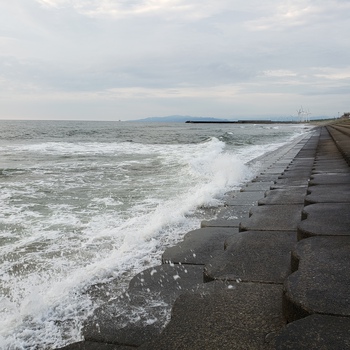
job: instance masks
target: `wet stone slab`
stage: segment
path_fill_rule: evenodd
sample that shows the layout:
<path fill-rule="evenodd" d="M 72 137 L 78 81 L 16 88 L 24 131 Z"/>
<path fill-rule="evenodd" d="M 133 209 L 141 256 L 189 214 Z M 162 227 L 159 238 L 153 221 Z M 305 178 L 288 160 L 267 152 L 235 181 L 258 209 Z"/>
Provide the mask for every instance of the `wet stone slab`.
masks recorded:
<path fill-rule="evenodd" d="M 276 339 L 276 350 L 308 350 L 312 349 L 335 350 L 341 350 L 350 349 L 350 318 L 346 317 L 339 317 L 324 315 L 312 315 L 302 319 L 288 324 L 282 332 Z"/>
<path fill-rule="evenodd" d="M 233 220 L 245 218 L 249 217 L 249 213 L 251 206 L 252 205 L 237 205 L 233 206 L 226 206 L 222 208 L 218 211 L 217 218 L 219 220 L 223 219 L 224 220 Z"/>
<path fill-rule="evenodd" d="M 288 277 L 285 283 L 284 310 L 288 321 L 292 321 L 315 313 L 332 315 L 337 316 L 350 316 L 350 277 L 349 273 L 350 267 L 350 237 L 312 237 L 299 242 L 293 252 L 293 259 L 298 262 L 294 264 L 298 269 Z"/>
<path fill-rule="evenodd" d="M 279 175 L 264 174 L 260 174 L 262 175 L 258 175 L 255 179 L 252 180 L 253 184 L 255 182 L 275 182 L 278 178 Z"/>
<path fill-rule="evenodd" d="M 314 174 L 311 176 L 309 185 L 312 186 L 316 185 L 343 184 L 347 184 L 350 186 L 350 168 L 348 168 L 349 171 L 346 173 L 340 173 L 329 171 L 331 172 L 319 174 Z"/>
<path fill-rule="evenodd" d="M 232 206 L 237 205 L 241 206 L 244 205 L 248 205 L 252 206 L 255 203 L 260 199 L 264 197 L 265 192 L 263 189 L 262 191 L 244 192 L 238 192 L 234 194 L 234 197 L 228 197 L 224 199 L 227 206 Z"/>
<path fill-rule="evenodd" d="M 299 167 L 312 167 L 312 166 L 314 162 L 314 158 L 312 157 L 310 158 L 302 158 L 298 159 L 298 158 L 293 159 L 288 167 L 288 168 Z"/>
<path fill-rule="evenodd" d="M 183 241 L 173 247 L 167 248 L 163 254 L 162 259 L 163 263 L 172 262 L 172 263 L 193 264 L 198 264 L 203 265 L 216 254 L 224 250 L 224 242 L 228 237 L 237 233 L 239 229 L 233 228 L 208 227 L 192 231 L 186 234 Z"/>
<path fill-rule="evenodd" d="M 302 212 L 302 219 L 297 228 L 298 240 L 314 236 L 335 236 L 350 235 L 350 204 L 344 203 L 320 203 L 318 204 L 312 204 L 305 207 Z"/>
<path fill-rule="evenodd" d="M 113 344 L 122 344 L 132 346 L 138 346 L 144 342 L 149 340 L 158 335 L 168 321 L 168 316 L 170 313 L 171 307 L 177 297 L 185 291 L 195 292 L 203 281 L 203 266 L 191 266 L 171 265 L 167 264 L 150 268 L 138 274 L 131 280 L 128 291 L 119 297 L 110 301 L 94 311 L 94 315 L 87 321 L 83 331 L 84 336 L 86 340 L 96 342 L 101 342 Z"/>
<path fill-rule="evenodd" d="M 131 350 L 135 349 L 135 347 L 119 345 L 109 344 L 94 342 L 87 341 L 83 341 L 81 342 L 80 342 L 68 345 L 62 348 L 56 349 L 57 350 Z"/>
<path fill-rule="evenodd" d="M 297 204 L 292 204 L 288 205 L 266 205 L 255 207 L 251 209 L 251 216 L 247 219 L 242 219 L 240 226 L 240 231 L 292 231 L 296 229 L 301 217 L 301 212 L 303 208 L 303 205 Z"/>
<path fill-rule="evenodd" d="M 324 185 L 310 186 L 308 189 L 308 194 L 305 198 L 305 205 L 317 203 L 350 203 L 350 184 L 333 184 L 329 185 Z"/>
<path fill-rule="evenodd" d="M 281 166 L 272 166 L 268 168 L 261 172 L 262 175 L 271 175 L 278 176 L 282 174 L 285 170 L 285 167 Z"/>
<path fill-rule="evenodd" d="M 232 281 L 240 280 L 246 282 L 283 283 L 284 279 L 291 273 L 290 266 L 290 254 L 296 243 L 296 236 L 295 232 L 261 231 L 245 231 L 234 235 L 225 242 L 226 250 L 212 259 L 205 265 L 204 274 L 206 281 L 218 279 Z"/>
<path fill-rule="evenodd" d="M 311 174 L 311 166 L 310 168 L 308 167 L 307 169 L 301 168 L 301 169 L 299 168 L 285 171 L 282 175 L 278 176 L 278 179 L 286 179 L 290 178 L 303 179 L 309 179 L 309 178 Z"/>
<path fill-rule="evenodd" d="M 280 189 L 288 190 L 293 189 L 304 188 L 306 193 L 306 190 L 308 186 L 308 182 L 303 180 L 295 183 L 287 183 L 278 181 L 273 185 L 271 186 L 271 190 Z"/>
<path fill-rule="evenodd" d="M 332 161 L 315 161 L 314 167 L 313 168 L 313 172 L 316 173 L 332 172 L 341 173 L 349 173 L 349 167 L 345 160 L 341 159 L 342 160 Z"/>
<path fill-rule="evenodd" d="M 265 193 L 266 197 L 258 201 L 258 205 L 275 205 L 280 204 L 278 205 L 293 204 L 303 204 L 305 199 L 306 193 L 306 187 L 299 187 L 301 188 L 285 189 L 277 189 L 268 191 Z"/>
<path fill-rule="evenodd" d="M 309 177 L 307 176 L 305 177 L 300 177 L 302 178 L 294 177 L 284 178 L 280 178 L 275 181 L 275 186 L 271 188 L 278 188 L 278 186 L 291 187 L 303 186 L 307 186 L 309 181 Z"/>
<path fill-rule="evenodd" d="M 241 219 L 234 219 L 230 220 L 220 219 L 215 219 L 213 220 L 208 220 L 210 221 L 203 220 L 201 223 L 201 228 L 214 227 L 238 228 L 240 223 Z"/>
<path fill-rule="evenodd" d="M 266 182 L 258 182 L 250 183 L 243 187 L 242 187 L 241 191 L 244 192 L 261 191 L 265 191 L 270 189 L 270 187 L 275 183 L 272 181 L 268 181 Z"/>
<path fill-rule="evenodd" d="M 171 350 L 175 349 L 188 350 L 208 350 L 219 349 L 223 350 L 242 349 L 275 349 L 275 335 L 286 325 L 283 317 L 281 308 L 282 300 L 282 287 L 278 285 L 265 284 L 235 283 L 227 289 L 210 293 L 194 294 L 183 294 L 176 301 L 173 308 L 171 320 L 160 336 L 140 347 L 141 350 Z"/>

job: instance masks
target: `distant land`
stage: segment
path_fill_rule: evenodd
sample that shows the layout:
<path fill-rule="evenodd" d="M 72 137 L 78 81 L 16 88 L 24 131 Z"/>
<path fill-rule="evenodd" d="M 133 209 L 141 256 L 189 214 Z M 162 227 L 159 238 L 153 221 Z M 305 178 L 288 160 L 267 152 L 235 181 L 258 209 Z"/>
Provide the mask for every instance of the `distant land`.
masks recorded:
<path fill-rule="evenodd" d="M 276 123 L 281 122 L 281 123 L 286 122 L 299 122 L 300 120 L 295 116 L 286 116 L 280 117 L 272 116 L 268 117 L 266 116 L 262 117 L 248 118 L 226 119 L 221 118 L 205 117 L 199 117 L 176 115 L 170 115 L 172 116 L 156 117 L 150 117 L 136 120 L 132 120 L 132 122 L 158 122 L 163 123 L 161 122 L 176 123 L 184 123 L 188 121 L 197 122 L 209 122 L 214 123 L 219 122 L 217 123 L 224 122 L 243 122 L 247 123 L 252 122 L 252 123 L 260 121 L 263 122 L 272 122 Z M 309 118 L 310 121 L 319 120 L 330 119 L 334 119 L 326 116 L 314 116 Z"/>
<path fill-rule="evenodd" d="M 185 123 L 185 122 L 190 120 L 195 121 L 210 121 L 214 122 L 221 121 L 229 121 L 226 119 L 221 119 L 209 117 L 194 117 L 190 116 L 172 115 L 173 116 L 155 117 L 150 117 L 142 119 L 137 120 L 133 120 L 133 121 L 138 122 L 178 122 Z"/>

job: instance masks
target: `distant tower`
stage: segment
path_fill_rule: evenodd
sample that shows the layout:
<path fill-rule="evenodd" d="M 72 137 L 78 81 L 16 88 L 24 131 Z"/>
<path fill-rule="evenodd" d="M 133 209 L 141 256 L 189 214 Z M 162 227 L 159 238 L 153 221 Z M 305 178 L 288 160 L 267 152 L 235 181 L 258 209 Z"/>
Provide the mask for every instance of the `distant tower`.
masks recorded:
<path fill-rule="evenodd" d="M 302 106 L 301 107 L 299 110 L 297 110 L 299 122 L 303 122 L 304 114 L 305 113 Z"/>
<path fill-rule="evenodd" d="M 310 121 L 310 117 L 311 113 L 308 108 L 307 113 L 307 121 L 309 122 Z"/>
<path fill-rule="evenodd" d="M 302 107 L 298 110 L 297 110 L 299 122 L 302 122 L 309 121 L 309 117 L 311 113 L 310 114 L 309 108 L 306 112 L 303 108 L 303 106 L 300 106 Z"/>

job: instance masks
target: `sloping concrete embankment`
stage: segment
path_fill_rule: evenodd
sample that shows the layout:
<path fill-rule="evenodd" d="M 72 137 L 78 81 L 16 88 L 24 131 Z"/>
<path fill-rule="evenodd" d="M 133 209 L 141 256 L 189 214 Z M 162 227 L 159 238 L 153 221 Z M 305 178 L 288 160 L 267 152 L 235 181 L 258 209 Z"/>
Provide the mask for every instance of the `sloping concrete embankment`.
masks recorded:
<path fill-rule="evenodd" d="M 350 341 L 350 198 L 350 121 L 346 120 L 336 124 L 315 128 L 309 135 L 286 147 L 268 155 L 263 159 L 264 169 L 258 177 L 239 191 L 227 195 L 226 206 L 219 212 L 216 220 L 202 223 L 202 227 L 187 234 L 182 242 L 166 250 L 162 256 L 163 265 L 150 268 L 133 278 L 126 293 L 120 298 L 110 301 L 97 310 L 84 329 L 85 342 L 69 345 L 64 350 L 122 350 L 139 348 L 143 350 L 266 349 L 350 349 Z M 112 312 L 124 304 L 124 314 Z M 165 311 L 172 309 L 169 324 Z"/>

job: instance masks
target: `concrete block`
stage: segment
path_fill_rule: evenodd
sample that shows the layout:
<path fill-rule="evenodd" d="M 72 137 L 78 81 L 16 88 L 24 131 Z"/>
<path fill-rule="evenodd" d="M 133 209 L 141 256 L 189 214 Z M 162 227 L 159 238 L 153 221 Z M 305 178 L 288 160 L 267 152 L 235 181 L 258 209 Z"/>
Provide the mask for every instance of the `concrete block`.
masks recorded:
<path fill-rule="evenodd" d="M 211 220 L 207 221 L 208 220 L 203 220 L 201 223 L 201 228 L 214 227 L 225 227 L 238 228 L 240 223 L 241 219 L 226 220 L 222 219 L 213 219 L 215 220 Z"/>
<path fill-rule="evenodd" d="M 341 350 L 350 349 L 350 318 L 344 317 L 337 317 L 325 315 L 317 315 L 315 314 L 288 324 L 286 327 L 276 339 L 276 350 L 308 350 L 312 349 L 333 350 Z"/>
<path fill-rule="evenodd" d="M 163 263 L 172 262 L 172 263 L 195 264 L 203 265 L 217 253 L 224 250 L 224 242 L 228 237 L 237 233 L 239 229 L 235 228 L 213 228 L 209 227 L 192 231 L 186 234 L 183 241 L 177 244 L 176 246 L 167 248 L 163 254 L 162 259 Z"/>
<path fill-rule="evenodd" d="M 330 172 L 327 172 L 319 173 L 311 175 L 310 181 L 309 184 L 310 186 L 319 185 L 340 184 L 347 184 L 350 186 L 350 168 L 347 169 L 349 170 L 346 174 L 345 172 L 340 173 L 330 170 Z"/>
<path fill-rule="evenodd" d="M 255 191 L 253 192 L 239 192 L 235 194 L 233 198 L 225 198 L 225 204 L 228 206 L 232 206 L 237 205 L 241 206 L 242 205 L 252 205 L 258 201 L 260 199 L 264 197 L 264 195 L 265 191 Z"/>
<path fill-rule="evenodd" d="M 87 341 L 84 341 L 72 344 L 71 344 L 61 348 L 55 350 L 132 350 L 136 348 L 134 347 L 121 345 L 109 344 L 94 342 Z"/>
<path fill-rule="evenodd" d="M 350 184 L 332 184 L 328 185 L 324 185 L 310 186 L 308 189 L 308 194 L 305 198 L 305 205 L 317 203 L 350 203 Z"/>
<path fill-rule="evenodd" d="M 241 188 L 241 191 L 243 192 L 247 192 L 260 191 L 258 192 L 269 190 L 270 188 L 274 183 L 273 181 L 269 181 L 265 182 L 259 182 L 249 183 L 245 186 Z"/>
<path fill-rule="evenodd" d="M 240 280 L 244 282 L 278 283 L 282 284 L 285 278 L 291 273 L 290 266 L 290 254 L 296 243 L 296 232 L 262 231 L 245 231 L 237 234 L 227 239 L 226 244 L 227 246 L 225 251 L 213 258 L 205 265 L 204 274 L 206 281 L 214 280 L 218 279 L 232 281 Z"/>
<path fill-rule="evenodd" d="M 350 267 L 350 237 L 313 237 L 299 242 L 293 252 L 294 259 L 298 261 L 298 270 L 290 275 L 285 282 L 284 307 L 284 312 L 288 321 L 293 321 L 315 313 L 320 314 L 325 314 L 337 316 L 350 316 L 350 277 L 349 273 Z"/>
<path fill-rule="evenodd" d="M 129 290 L 119 297 L 110 301 L 94 311 L 94 314 L 87 321 L 84 327 L 83 332 L 85 340 L 93 342 L 115 344 L 122 344 L 130 346 L 138 346 L 158 335 L 168 321 L 167 314 L 170 313 L 171 307 L 177 297 L 185 291 L 196 291 L 196 286 L 201 285 L 203 280 L 203 268 L 199 266 L 163 265 L 150 268 L 135 276 L 130 283 Z"/>
<path fill-rule="evenodd" d="M 275 349 L 275 336 L 283 327 L 285 323 L 281 310 L 282 289 L 281 285 L 262 284 L 236 283 L 229 286 L 232 288 L 213 293 L 193 294 L 183 294 L 176 301 L 174 305 L 171 320 L 160 336 L 141 346 L 139 350 L 172 350 L 176 349 L 187 350 L 209 350 L 218 349 L 222 350 L 243 349 Z"/>
<path fill-rule="evenodd" d="M 233 220 L 250 217 L 249 216 L 249 212 L 251 207 L 251 205 L 237 205 L 233 206 L 226 206 L 222 208 L 218 211 L 217 218 L 219 220 Z"/>
<path fill-rule="evenodd" d="M 306 168 L 308 169 L 300 169 L 286 170 L 282 175 L 278 176 L 278 179 L 286 179 L 290 178 L 297 179 L 303 178 L 304 179 L 309 179 L 309 178 L 311 174 L 311 168 Z"/>
<path fill-rule="evenodd" d="M 306 187 L 297 187 L 299 188 L 281 189 L 277 189 L 271 190 L 266 192 L 264 198 L 258 201 L 258 205 L 275 205 L 298 204 L 303 204 L 305 199 L 306 193 Z"/>
<path fill-rule="evenodd" d="M 296 229 L 301 217 L 301 212 L 303 208 L 303 205 L 297 204 L 293 204 L 289 205 L 266 205 L 255 207 L 251 209 L 251 216 L 247 219 L 242 219 L 240 226 L 240 231 L 291 231 Z"/>
<path fill-rule="evenodd" d="M 302 212 L 302 220 L 298 225 L 297 232 L 298 240 L 314 236 L 337 236 L 350 235 L 350 204 L 346 203 L 319 203 L 317 204 L 312 204 L 305 207 Z"/>

